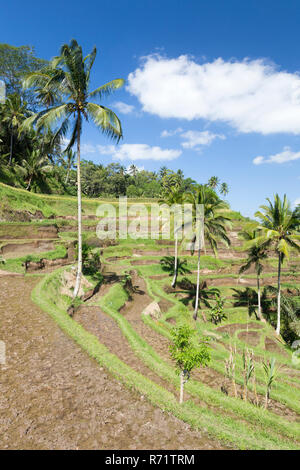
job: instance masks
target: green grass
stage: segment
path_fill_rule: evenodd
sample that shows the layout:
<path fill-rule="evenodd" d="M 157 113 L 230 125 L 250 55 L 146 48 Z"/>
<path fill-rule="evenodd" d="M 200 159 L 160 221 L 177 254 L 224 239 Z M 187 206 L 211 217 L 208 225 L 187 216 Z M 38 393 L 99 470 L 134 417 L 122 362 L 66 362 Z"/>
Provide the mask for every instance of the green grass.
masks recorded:
<path fill-rule="evenodd" d="M 224 414 L 217 415 L 207 408 L 201 408 L 190 401 L 179 405 L 174 395 L 150 380 L 135 371 L 114 355 L 109 352 L 106 347 L 99 343 L 98 339 L 86 331 L 66 314 L 57 304 L 57 277 L 61 269 L 48 275 L 37 285 L 32 294 L 33 300 L 42 308 L 49 313 L 65 332 L 71 336 L 77 343 L 102 365 L 106 367 L 115 377 L 130 388 L 134 389 L 143 394 L 149 401 L 163 409 L 170 412 L 196 429 L 205 430 L 211 435 L 226 442 L 231 443 L 242 449 L 295 449 L 296 445 L 290 440 L 270 436 L 268 431 L 258 430 L 256 426 L 249 426 L 245 429 L 244 424 Z M 117 306 L 125 299 L 126 295 L 120 300 L 114 296 L 109 298 L 109 302 L 118 302 L 113 306 Z"/>
<path fill-rule="evenodd" d="M 271 413 L 260 408 L 259 409 L 250 404 L 234 398 L 224 396 L 221 392 L 212 389 L 204 384 L 191 380 L 186 386 L 186 390 L 194 396 L 202 400 L 211 406 L 218 406 L 220 409 L 235 413 L 240 417 L 245 419 L 256 425 L 262 426 L 263 429 L 269 428 L 285 435 L 292 439 L 296 436 L 300 437 L 300 430 L 293 425 L 291 426 L 282 419 Z M 109 292 L 100 302 L 101 308 L 115 320 L 125 336 L 128 340 L 133 350 L 141 360 L 163 378 L 171 382 L 178 387 L 178 378 L 173 368 L 168 365 L 153 349 L 146 341 L 141 338 L 126 319 L 122 315 L 118 313 L 119 308 L 123 305 L 127 297 L 121 286 L 116 284 L 111 288 Z"/>
<path fill-rule="evenodd" d="M 67 253 L 65 246 L 61 244 L 57 244 L 55 250 L 44 252 L 39 253 L 34 255 L 28 255 L 16 258 L 7 259 L 4 265 L 1 265 L 1 269 L 17 273 L 25 273 L 25 268 L 23 265 L 27 259 L 36 262 L 40 260 L 41 258 L 45 258 L 50 260 L 54 260 L 58 258 L 64 258 Z"/>
<path fill-rule="evenodd" d="M 176 298 L 165 293 L 160 284 L 156 280 L 145 278 L 149 295 L 158 302 L 162 297 L 173 301 L 173 306 L 168 312 L 164 314 L 161 322 L 166 328 L 159 332 L 168 338 L 168 331 L 171 327 L 166 319 L 172 317 L 178 320 L 185 319 L 185 321 L 190 321 L 193 325 L 192 313 Z M 291 388 L 288 384 L 277 381 L 274 385 L 271 393 L 271 397 L 298 413 L 300 412 L 300 407 L 298 398 L 298 391 Z M 228 356 L 228 352 L 221 344 L 217 350 L 212 350 L 212 356 L 213 360 L 210 367 L 223 375 L 225 374 L 224 369 L 224 363 Z M 228 316 L 227 320 L 221 324 L 238 323 L 246 323 L 249 319 L 247 313 L 247 309 L 235 308 L 225 310 Z M 280 354 L 270 352 L 258 347 L 251 347 L 257 357 L 266 358 L 276 357 L 278 364 L 287 365 L 292 367 L 291 358 L 286 358 Z M 262 368 L 256 370 L 258 384 L 257 385 L 257 390 L 262 396 L 265 392 L 264 377 Z M 241 357 L 238 360 L 236 378 L 237 383 L 243 385 L 242 362 Z M 241 352 L 245 348 L 245 344 L 235 336 L 235 341 Z M 203 328 L 213 331 L 216 327 L 210 323 L 201 324 Z M 144 276 L 145 275 L 144 266 L 138 266 L 138 272 Z M 272 334 L 274 330 L 268 325 L 266 325 L 266 334 Z M 225 334 L 222 339 L 224 343 L 229 344 L 230 340 Z M 253 388 L 250 384 L 250 390 Z"/>
<path fill-rule="evenodd" d="M 3 209 L 19 211 L 28 211 L 34 214 L 37 211 L 41 211 L 46 219 L 52 216 L 58 216 L 75 215 L 77 212 L 77 198 L 74 196 L 65 196 L 53 194 L 41 194 L 29 192 L 24 189 L 14 188 L 0 182 L 0 214 Z M 102 199 L 82 198 L 82 206 L 83 214 L 88 215 L 96 215 L 96 210 L 100 203 L 107 202 L 114 205 L 118 208 L 118 199 L 100 198 Z M 130 199 L 128 202 L 128 206 L 137 202 L 145 204 L 147 208 L 151 202 L 156 202 L 156 200 L 148 199 Z"/>

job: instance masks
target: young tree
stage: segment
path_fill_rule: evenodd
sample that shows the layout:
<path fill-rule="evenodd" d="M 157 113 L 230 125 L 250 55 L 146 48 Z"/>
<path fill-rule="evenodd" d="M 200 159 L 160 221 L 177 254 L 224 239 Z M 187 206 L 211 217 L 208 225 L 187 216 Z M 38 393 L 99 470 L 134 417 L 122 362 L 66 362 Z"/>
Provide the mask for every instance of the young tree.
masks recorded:
<path fill-rule="evenodd" d="M 276 378 L 277 371 L 275 367 L 276 362 L 276 358 L 272 358 L 271 361 L 264 362 L 263 364 L 263 368 L 265 375 L 266 384 L 265 405 L 265 409 L 267 409 L 269 404 L 270 396 L 271 389 L 274 381 Z"/>
<path fill-rule="evenodd" d="M 195 332 L 187 325 L 182 325 L 171 330 L 172 339 L 172 343 L 170 346 L 170 350 L 171 358 L 175 361 L 177 370 L 180 376 L 180 397 L 179 401 L 181 405 L 183 402 L 184 385 L 189 379 L 193 369 L 202 365 L 205 366 L 210 362 L 210 355 L 206 344 L 197 345 L 192 340 Z"/>
<path fill-rule="evenodd" d="M 95 47 L 88 56 L 84 57 L 81 46 L 73 39 L 69 45 L 65 44 L 61 49 L 60 56 L 56 57 L 51 61 L 50 66 L 54 72 L 45 86 L 57 91 L 61 97 L 62 103 L 48 108 L 36 115 L 35 121 L 31 119 L 31 124 L 35 122 L 39 128 L 60 124 L 59 132 L 66 133 L 72 120 L 72 126 L 71 137 L 66 150 L 71 149 L 77 140 L 77 184 L 78 206 L 78 263 L 76 281 L 74 292 L 74 298 L 78 296 L 82 274 L 82 227 L 80 158 L 81 152 L 81 134 L 83 121 L 90 117 L 99 128 L 109 137 L 114 139 L 118 142 L 123 136 L 120 120 L 114 112 L 105 106 L 88 101 L 97 97 L 101 99 L 123 86 L 124 79 L 115 79 L 90 92 L 90 75 L 97 51 Z M 30 75 L 31 87 L 35 81 L 37 88 L 41 85 L 39 73 Z"/>
<path fill-rule="evenodd" d="M 263 266 L 262 261 L 268 258 L 267 247 L 271 243 L 267 242 L 260 245 L 258 244 L 251 247 L 248 251 L 248 256 L 246 262 L 240 268 L 239 273 L 241 274 L 250 269 L 252 265 L 254 265 L 257 277 L 257 285 L 258 307 L 258 316 L 261 321 L 265 321 L 262 315 L 261 308 L 261 301 L 260 278 L 261 274 L 263 270 Z M 246 230 L 240 233 L 246 241 L 251 241 L 256 240 L 259 235 L 258 230 Z"/>
<path fill-rule="evenodd" d="M 281 304 L 280 298 L 281 296 L 281 268 L 284 258 L 289 258 L 289 249 L 291 248 L 295 249 L 299 254 L 300 250 L 300 246 L 295 239 L 295 235 L 299 234 L 300 220 L 300 213 L 298 209 L 291 210 L 291 206 L 285 194 L 282 201 L 277 193 L 273 202 L 269 199 L 267 199 L 268 205 L 260 205 L 261 211 L 256 212 L 255 216 L 259 218 L 261 222 L 260 227 L 262 231 L 262 235 L 252 244 L 259 243 L 263 243 L 268 242 L 272 244 L 278 257 L 278 271 L 277 294 L 277 321 L 276 334 L 280 336 Z"/>

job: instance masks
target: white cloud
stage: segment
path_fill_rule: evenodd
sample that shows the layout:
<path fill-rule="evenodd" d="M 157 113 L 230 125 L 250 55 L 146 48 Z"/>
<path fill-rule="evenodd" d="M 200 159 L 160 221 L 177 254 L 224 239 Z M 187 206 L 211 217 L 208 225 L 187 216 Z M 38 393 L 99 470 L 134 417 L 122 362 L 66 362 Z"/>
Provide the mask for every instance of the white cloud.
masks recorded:
<path fill-rule="evenodd" d="M 130 105 L 126 103 L 119 101 L 118 102 L 114 102 L 112 105 L 112 107 L 116 108 L 120 113 L 124 114 L 128 114 L 133 113 L 133 112 L 135 108 L 133 105 Z"/>
<path fill-rule="evenodd" d="M 163 130 L 161 134 L 161 137 L 170 137 L 182 132 L 183 132 L 183 129 L 179 127 L 177 129 L 173 130 Z"/>
<path fill-rule="evenodd" d="M 89 154 L 96 153 L 97 149 L 96 146 L 95 146 L 91 144 L 83 143 L 81 147 L 81 153 L 84 155 Z"/>
<path fill-rule="evenodd" d="M 282 132 L 300 134 L 300 78 L 299 74 L 280 71 L 273 65 L 267 64 L 264 60 L 225 61 L 220 58 L 209 63 L 199 64 L 186 55 L 171 59 L 156 54 L 146 57 L 143 64 L 128 76 L 128 91 L 137 97 L 141 103 L 144 111 L 157 115 L 163 118 L 179 118 L 188 120 L 199 119 L 206 119 L 210 121 L 224 121 L 243 133 L 255 132 L 266 134 Z"/>
<path fill-rule="evenodd" d="M 221 135 L 215 134 L 209 131 L 194 131 L 190 130 L 181 134 L 181 136 L 184 140 L 185 141 L 181 144 L 183 148 L 191 149 L 196 147 L 197 146 L 203 146 L 210 145 L 214 140 L 218 138 L 221 139 L 225 139 L 225 135 Z"/>
<path fill-rule="evenodd" d="M 289 147 L 285 147 L 283 151 L 274 155 L 268 156 L 269 157 L 258 156 L 252 160 L 255 165 L 258 165 L 266 163 L 275 163 L 280 164 L 300 159 L 300 152 L 293 152 Z"/>
<path fill-rule="evenodd" d="M 298 198 L 294 201 L 293 206 L 296 207 L 298 205 L 300 205 L 300 198 Z"/>
<path fill-rule="evenodd" d="M 97 146 L 98 150 L 101 154 L 110 155 L 114 158 L 120 160 L 130 160 L 134 161 L 139 160 L 152 160 L 156 161 L 163 160 L 172 160 L 178 158 L 182 154 L 182 150 L 168 149 L 163 149 L 158 146 L 154 146 L 152 147 L 146 144 L 122 144 L 124 145 L 116 146 L 112 145 L 106 146 Z"/>

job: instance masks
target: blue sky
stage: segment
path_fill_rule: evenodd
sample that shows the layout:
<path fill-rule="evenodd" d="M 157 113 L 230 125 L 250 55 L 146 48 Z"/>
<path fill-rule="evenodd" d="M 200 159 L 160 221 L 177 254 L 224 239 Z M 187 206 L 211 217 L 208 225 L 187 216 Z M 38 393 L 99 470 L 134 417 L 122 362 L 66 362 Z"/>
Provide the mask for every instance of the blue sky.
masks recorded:
<path fill-rule="evenodd" d="M 300 83 L 300 57 L 298 51 L 300 40 L 300 3 L 296 0 L 257 1 L 223 0 L 167 0 L 63 1 L 54 0 L 50 3 L 30 0 L 25 3 L 18 0 L 4 4 L 1 9 L 1 41 L 18 46 L 25 44 L 34 45 L 37 56 L 48 59 L 57 54 L 61 45 L 75 37 L 87 54 L 95 44 L 98 52 L 93 71 L 92 86 L 96 87 L 112 79 L 121 77 L 127 80 L 126 87 L 104 103 L 113 108 L 122 120 L 124 139 L 117 149 L 91 125 L 85 125 L 83 138 L 85 158 L 104 163 L 118 161 L 127 166 L 132 163 L 150 170 L 158 170 L 163 164 L 175 170 L 181 168 L 186 175 L 205 183 L 211 175 L 216 175 L 230 186 L 228 199 L 234 209 L 251 216 L 265 200 L 276 192 L 280 194 L 286 193 L 292 202 L 300 199 Z"/>

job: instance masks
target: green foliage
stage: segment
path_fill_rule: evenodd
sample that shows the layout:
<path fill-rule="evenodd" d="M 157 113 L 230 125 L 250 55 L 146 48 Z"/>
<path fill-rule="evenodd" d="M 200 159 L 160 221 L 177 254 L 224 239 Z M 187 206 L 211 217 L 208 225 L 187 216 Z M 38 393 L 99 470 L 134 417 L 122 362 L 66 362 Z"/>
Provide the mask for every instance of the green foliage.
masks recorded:
<path fill-rule="evenodd" d="M 98 248 L 98 250 L 96 250 L 86 242 L 82 242 L 82 256 L 83 270 L 83 274 L 92 276 L 99 272 L 99 271 L 101 267 L 100 252 Z M 78 259 L 78 251 L 76 248 L 76 259 Z"/>
<path fill-rule="evenodd" d="M 215 304 L 211 309 L 211 321 L 216 325 L 222 322 L 222 320 L 226 319 L 227 317 L 224 311 L 224 306 L 226 299 L 226 298 L 216 294 L 215 299 Z"/>
<path fill-rule="evenodd" d="M 40 68 L 46 64 L 46 61 L 35 57 L 34 49 L 30 46 L 24 46 L 16 47 L 2 43 L 0 45 L 0 79 L 5 82 L 7 95 L 17 93 L 23 101 L 27 101 L 31 107 L 37 106 L 37 101 L 31 90 L 25 91 L 22 86 L 22 82 L 26 74 L 34 71 Z"/>
<path fill-rule="evenodd" d="M 170 276 L 174 275 L 175 271 L 175 257 L 173 256 L 165 256 L 160 260 L 160 264 L 163 270 L 163 271 L 168 272 Z M 191 273 L 187 266 L 187 260 L 185 259 L 181 260 L 179 257 L 177 260 L 177 270 L 178 274 L 184 275 L 185 274 Z"/>
<path fill-rule="evenodd" d="M 191 340 L 196 332 L 187 325 L 182 325 L 171 330 L 171 335 L 173 344 L 170 345 L 170 352 L 171 358 L 175 361 L 178 373 L 183 372 L 189 377 L 190 372 L 196 367 L 209 364 L 210 356 L 207 346 L 203 344 L 195 346 L 195 343 Z"/>
<path fill-rule="evenodd" d="M 266 387 L 265 404 L 265 408 L 267 408 L 269 403 L 271 389 L 274 381 L 275 381 L 277 373 L 276 366 L 275 368 L 276 362 L 276 358 L 271 358 L 273 359 L 266 361 L 268 362 L 263 362 L 263 368 L 265 375 Z"/>

